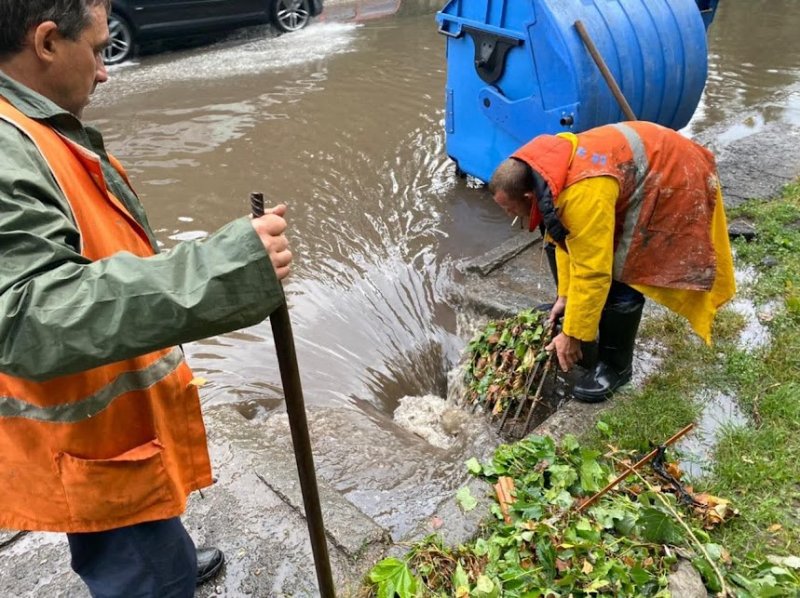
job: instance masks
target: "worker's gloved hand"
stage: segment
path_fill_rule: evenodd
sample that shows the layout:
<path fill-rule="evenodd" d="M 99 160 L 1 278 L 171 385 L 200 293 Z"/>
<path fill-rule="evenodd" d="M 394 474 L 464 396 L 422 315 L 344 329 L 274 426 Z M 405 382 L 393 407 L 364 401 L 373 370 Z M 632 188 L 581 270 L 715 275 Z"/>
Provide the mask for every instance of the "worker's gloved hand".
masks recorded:
<path fill-rule="evenodd" d="M 287 209 L 285 205 L 281 204 L 273 208 L 266 210 L 264 216 L 252 219 L 252 224 L 270 258 L 279 281 L 283 279 L 289 274 L 292 255 L 288 248 L 288 241 L 284 234 L 287 227 L 284 217 Z"/>

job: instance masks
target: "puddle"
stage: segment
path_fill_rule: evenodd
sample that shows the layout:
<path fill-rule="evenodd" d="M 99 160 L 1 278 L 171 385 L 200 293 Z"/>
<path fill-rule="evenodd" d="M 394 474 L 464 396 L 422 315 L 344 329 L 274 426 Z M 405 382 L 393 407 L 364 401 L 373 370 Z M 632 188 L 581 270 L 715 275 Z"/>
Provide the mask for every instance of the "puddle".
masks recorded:
<path fill-rule="evenodd" d="M 757 282 L 758 272 L 754 266 L 750 265 L 742 267 L 737 266 L 734 273 L 737 289 L 755 285 Z M 736 254 L 734 250 L 734 260 L 736 260 Z"/>
<path fill-rule="evenodd" d="M 712 391 L 696 399 L 702 404 L 703 409 L 696 426 L 695 430 L 674 446 L 681 456 L 680 463 L 681 468 L 691 479 L 698 479 L 711 472 L 713 452 L 720 434 L 725 430 L 731 427 L 741 427 L 748 424 L 749 420 L 737 405 L 735 398 L 718 391 Z"/>
<path fill-rule="evenodd" d="M 770 341 L 770 333 L 765 323 L 771 320 L 777 304 L 770 303 L 758 309 L 751 301 L 744 299 L 737 299 L 730 303 L 730 309 L 741 315 L 745 318 L 745 324 L 740 334 L 738 345 L 739 349 L 746 350 L 751 352 L 768 346 Z"/>
<path fill-rule="evenodd" d="M 648 379 L 660 369 L 666 349 L 657 339 L 637 339 L 634 355 L 633 362 L 631 384 L 636 388 L 642 387 Z"/>

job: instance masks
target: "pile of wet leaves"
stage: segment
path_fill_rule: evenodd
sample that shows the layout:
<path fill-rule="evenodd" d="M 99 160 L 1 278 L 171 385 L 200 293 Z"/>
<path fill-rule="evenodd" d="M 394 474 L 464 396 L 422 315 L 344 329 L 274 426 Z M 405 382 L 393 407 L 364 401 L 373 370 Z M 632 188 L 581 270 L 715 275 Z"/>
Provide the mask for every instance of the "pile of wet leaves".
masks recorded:
<path fill-rule="evenodd" d="M 738 576 L 726 548 L 711 541 L 707 532 L 737 514 L 727 501 L 681 485 L 678 466 L 664 461 L 654 470 L 633 471 L 634 456 L 610 448 L 605 455 L 580 446 L 574 437 L 566 437 L 558 447 L 551 438 L 532 436 L 518 443 L 499 447 L 491 462 L 481 464 L 473 459 L 466 463 L 472 473 L 494 485 L 497 497 L 491 508 L 493 514 L 476 540 L 452 549 L 432 535 L 412 548 L 403 559 L 387 558 L 378 563 L 368 575 L 369 595 L 383 598 L 445 596 L 489 598 L 498 597 L 535 598 L 601 596 L 669 596 L 668 574 L 680 558 L 689 560 L 701 574 L 708 589 L 715 594 L 741 597 L 791 595 L 780 592 L 797 587 L 798 578 L 789 566 L 769 565 L 756 580 Z M 463 509 L 475 508 L 476 500 L 463 491 L 458 494 Z M 626 470 L 630 474 L 610 490 L 606 486 Z M 666 479 L 655 470 L 668 470 Z"/>
<path fill-rule="evenodd" d="M 491 321 L 467 344 L 468 365 L 465 371 L 466 401 L 475 408 L 481 407 L 484 412 L 504 421 L 510 417 L 515 420 L 532 413 L 541 397 L 545 377 L 551 369 L 551 361 L 545 347 L 549 344 L 552 335 L 545 311 L 525 310 L 513 317 Z"/>

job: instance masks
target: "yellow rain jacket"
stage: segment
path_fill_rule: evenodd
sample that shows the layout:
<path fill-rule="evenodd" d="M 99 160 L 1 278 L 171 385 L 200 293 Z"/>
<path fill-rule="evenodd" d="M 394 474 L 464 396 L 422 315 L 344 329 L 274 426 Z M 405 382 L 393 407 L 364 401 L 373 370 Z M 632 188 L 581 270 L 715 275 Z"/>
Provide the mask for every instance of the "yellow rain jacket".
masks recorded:
<path fill-rule="evenodd" d="M 710 344 L 712 323 L 717 309 L 731 298 L 736 290 L 723 200 L 712 154 L 673 130 L 641 121 L 602 126 L 580 134 L 541 135 L 518 150 L 513 156 L 525 162 L 543 178 L 552 197 L 558 217 L 569 232 L 558 250 L 559 296 L 568 297 L 563 333 L 588 342 L 596 338 L 600 317 L 613 277 L 687 318 L 698 335 Z M 536 201 L 531 210 L 531 226 L 542 218 Z"/>

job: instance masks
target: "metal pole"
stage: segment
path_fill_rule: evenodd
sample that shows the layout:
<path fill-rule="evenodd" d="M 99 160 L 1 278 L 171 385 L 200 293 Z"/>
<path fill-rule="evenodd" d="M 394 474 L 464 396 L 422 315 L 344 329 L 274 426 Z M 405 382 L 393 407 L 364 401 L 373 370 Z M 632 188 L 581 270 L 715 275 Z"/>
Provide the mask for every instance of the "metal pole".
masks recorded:
<path fill-rule="evenodd" d="M 270 317 L 283 387 L 286 401 L 286 405 L 311 543 L 320 594 L 323 598 L 335 598 L 335 593 L 318 491 L 310 439 L 295 347 L 287 303 L 284 296 L 282 304 Z M 264 201 L 263 194 L 253 192 L 250 197 L 252 215 L 258 217 L 264 215 Z"/>
<path fill-rule="evenodd" d="M 623 112 L 627 120 L 633 121 L 638 120 L 623 94 L 620 88 L 591 38 L 581 20 L 579 20 L 574 24 L 577 31 L 588 51 L 592 57 Z"/>

